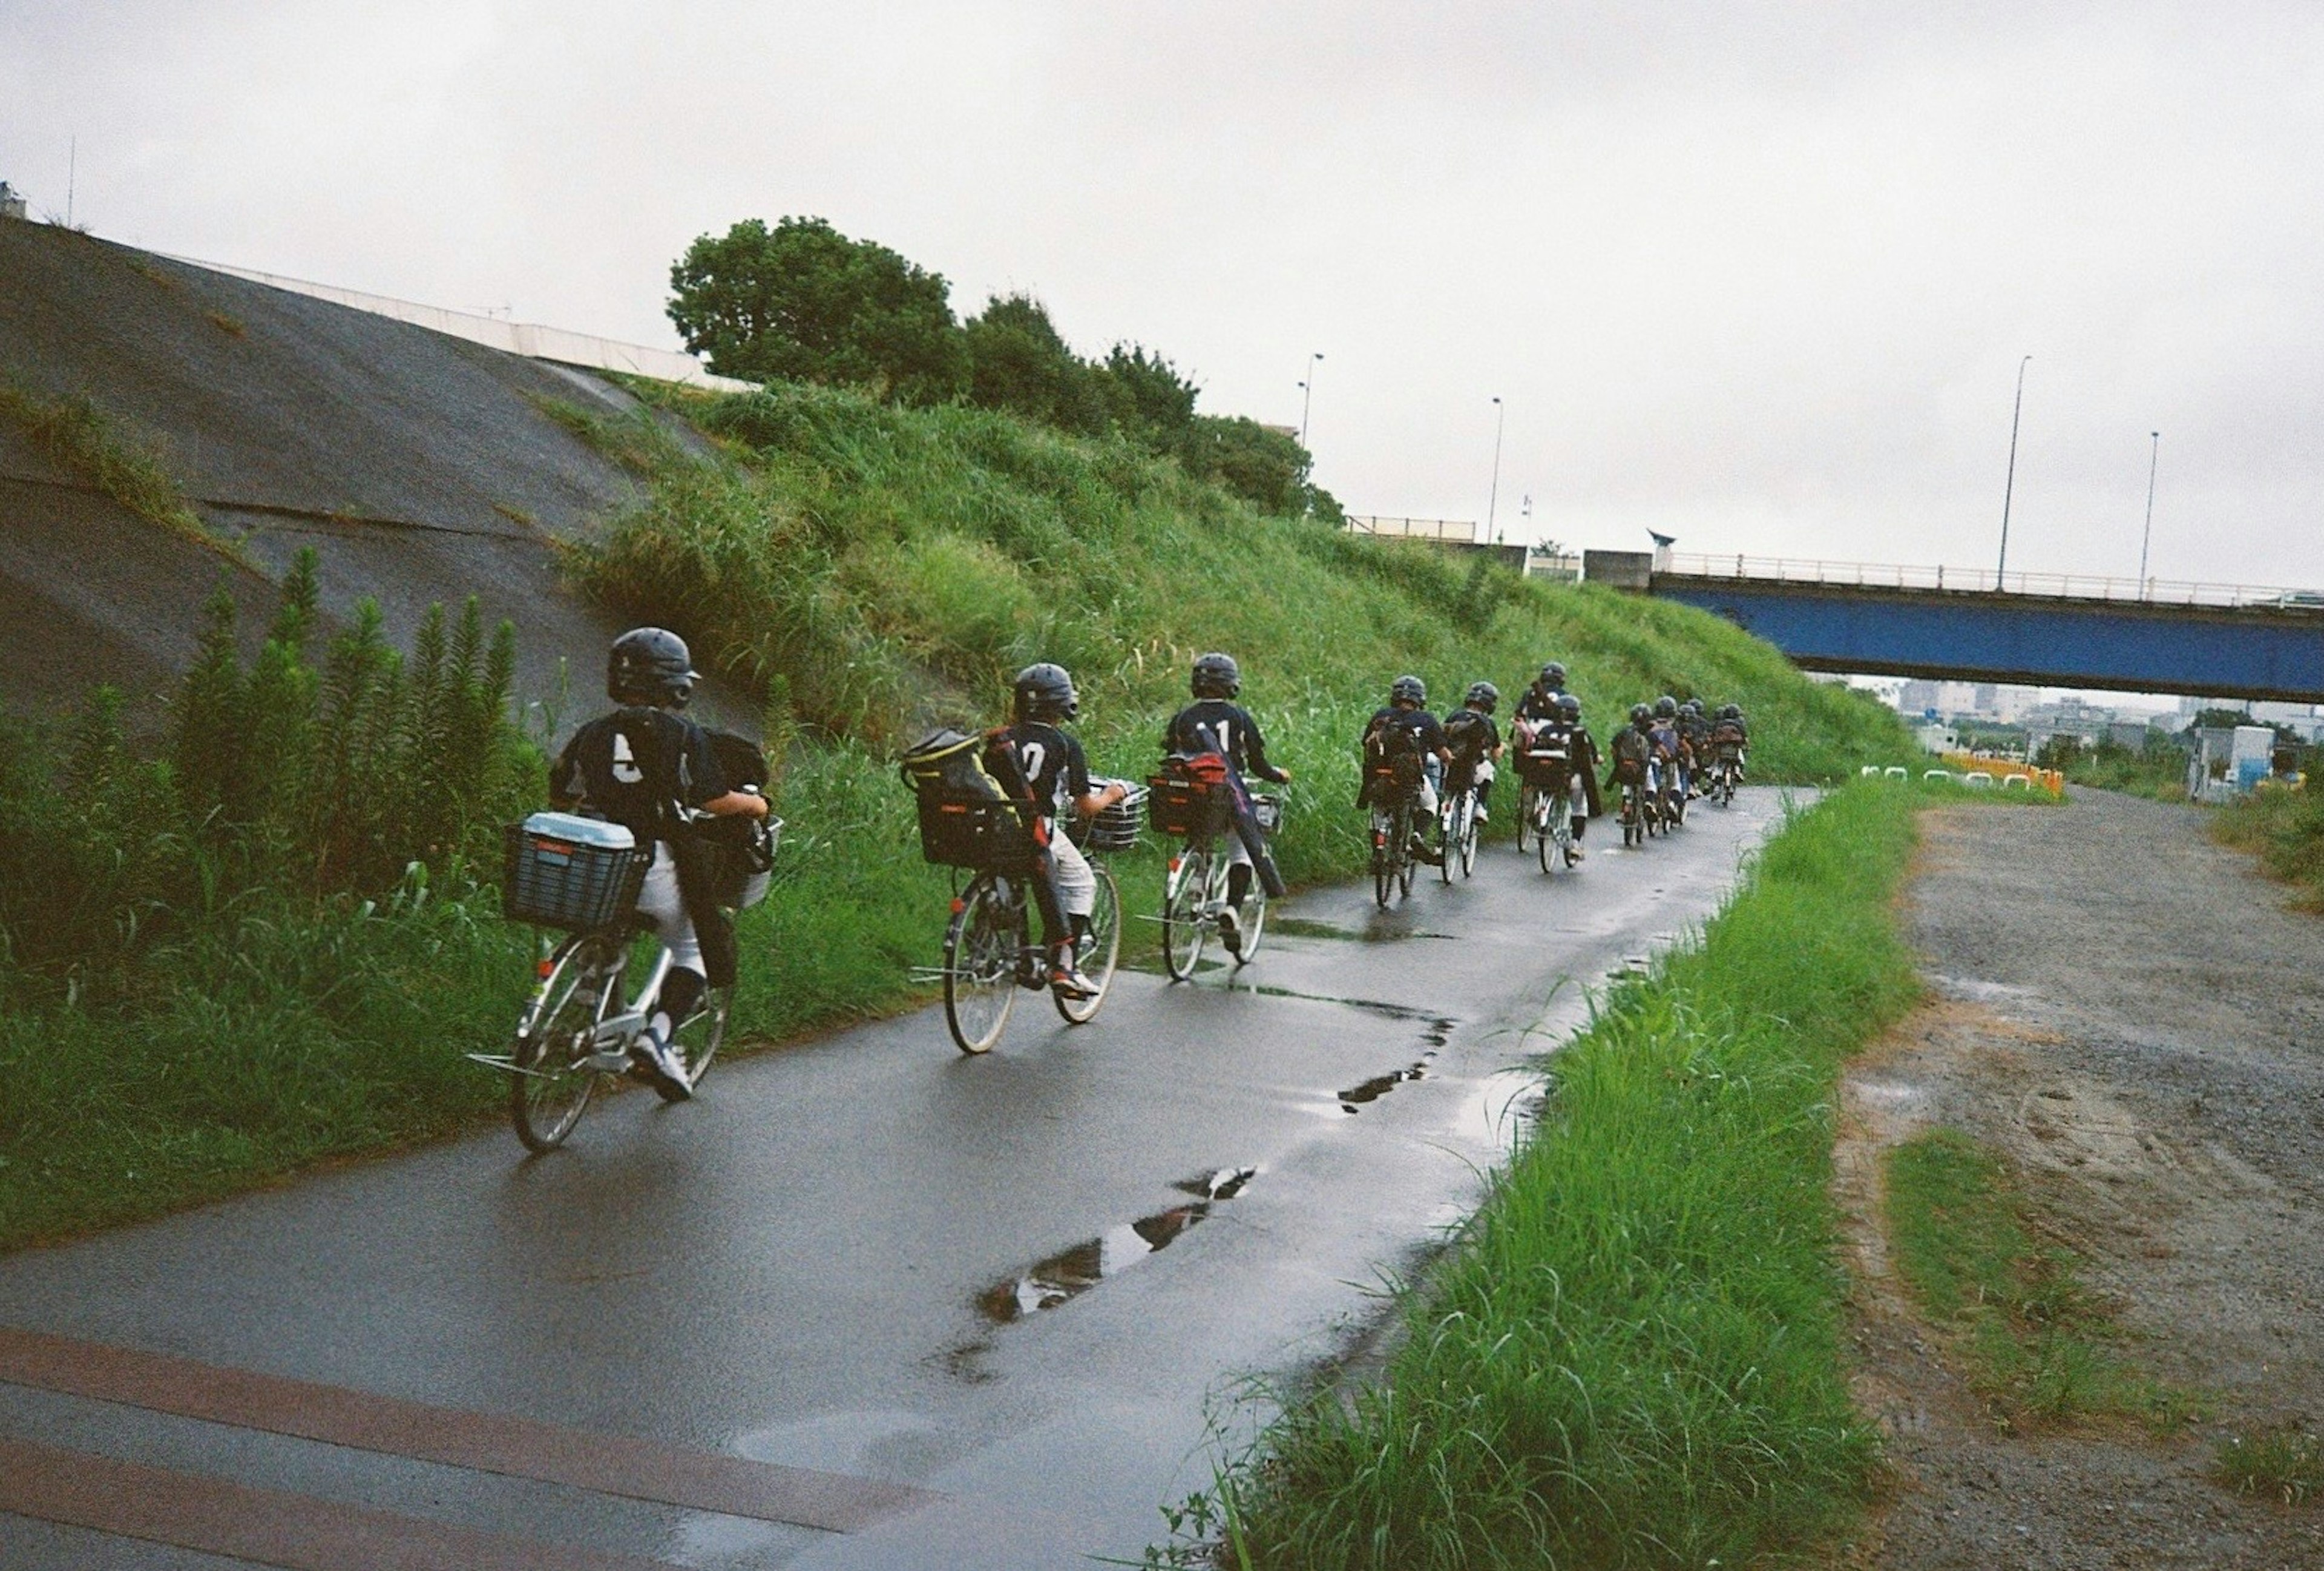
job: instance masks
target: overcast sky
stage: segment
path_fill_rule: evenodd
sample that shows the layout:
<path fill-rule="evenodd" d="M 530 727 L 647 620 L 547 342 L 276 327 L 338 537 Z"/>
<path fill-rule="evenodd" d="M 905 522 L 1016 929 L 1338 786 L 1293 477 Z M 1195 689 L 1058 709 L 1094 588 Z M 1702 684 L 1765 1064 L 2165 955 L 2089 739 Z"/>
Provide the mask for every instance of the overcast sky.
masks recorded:
<path fill-rule="evenodd" d="M 667 345 L 668 266 L 695 236 L 745 217 L 816 214 L 945 275 L 964 316 L 997 291 L 1031 291 L 1084 353 L 1125 338 L 1159 349 L 1203 385 L 1204 410 L 1296 425 L 1309 354 L 1319 351 L 1310 427 L 1319 479 L 1355 512 L 1483 520 L 1492 498 L 1496 393 L 1507 402 L 1496 519 L 1508 538 L 1641 548 L 1651 526 L 1688 550 L 1989 568 L 1997 558 L 2015 376 L 2029 354 L 2011 519 L 2011 568 L 2135 575 L 2153 430 L 2161 431 L 2151 571 L 2160 578 L 2324 586 L 2324 5 L 1553 3 L 1475 5 L 547 3 L 135 4 L 0 0 L 0 171 L 42 212 L 65 212 L 70 139 L 78 139 L 72 216 L 102 237 L 411 299 Z"/>

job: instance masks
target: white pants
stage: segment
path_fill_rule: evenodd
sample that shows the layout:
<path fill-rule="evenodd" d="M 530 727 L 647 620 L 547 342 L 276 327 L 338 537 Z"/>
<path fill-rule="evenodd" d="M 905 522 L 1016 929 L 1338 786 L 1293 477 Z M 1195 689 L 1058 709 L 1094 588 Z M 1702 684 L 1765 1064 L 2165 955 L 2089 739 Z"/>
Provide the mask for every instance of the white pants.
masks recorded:
<path fill-rule="evenodd" d="M 704 975 L 706 971 L 695 928 L 683 899 L 671 847 L 667 841 L 656 841 L 654 859 L 646 873 L 637 901 L 638 912 L 650 919 L 661 941 L 669 953 L 672 966 Z"/>
<path fill-rule="evenodd" d="M 1096 880 L 1084 854 L 1065 835 L 1062 824 L 1056 824 L 1050 848 L 1054 864 L 1054 884 L 1062 910 L 1068 917 L 1092 915 L 1094 910 Z"/>
<path fill-rule="evenodd" d="M 1443 762 L 1433 753 L 1424 758 L 1424 775 L 1418 797 L 1418 809 L 1422 814 L 1434 815 L 1440 808 L 1439 786 L 1443 774 Z"/>

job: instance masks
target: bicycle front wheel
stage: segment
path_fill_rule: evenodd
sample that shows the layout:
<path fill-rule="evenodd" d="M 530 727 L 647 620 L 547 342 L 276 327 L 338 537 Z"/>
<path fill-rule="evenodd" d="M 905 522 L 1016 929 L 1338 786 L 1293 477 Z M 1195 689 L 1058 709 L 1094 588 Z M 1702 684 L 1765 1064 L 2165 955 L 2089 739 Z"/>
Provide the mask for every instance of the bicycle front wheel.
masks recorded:
<path fill-rule="evenodd" d="M 944 949 L 945 1016 L 951 1034 L 963 1053 L 981 1054 L 989 1050 L 1001 1037 L 1014 1001 L 1017 961 L 1022 939 L 1021 913 L 1011 909 L 992 874 L 980 872 L 972 881 L 948 929 Z"/>
<path fill-rule="evenodd" d="M 1210 892 L 1212 851 L 1190 848 L 1182 852 L 1176 868 L 1166 876 L 1163 918 L 1163 947 L 1166 968 L 1173 980 L 1186 981 L 1194 975 L 1204 940 L 1204 908 Z"/>
<path fill-rule="evenodd" d="M 1093 907 L 1089 919 L 1090 935 L 1080 949 L 1081 972 L 1097 986 L 1095 996 L 1074 1000 L 1053 990 L 1051 995 L 1060 1014 L 1070 1023 L 1085 1023 L 1096 1015 L 1109 989 L 1118 963 L 1121 934 L 1118 888 L 1109 868 L 1093 864 L 1092 870 L 1095 882 Z"/>
<path fill-rule="evenodd" d="M 546 1153 L 561 1144 L 579 1121 L 597 1086 L 598 1074 L 591 1065 L 596 1025 L 604 1018 L 620 980 L 622 950 L 601 935 L 587 934 L 569 938 L 559 947 L 521 1020 L 512 1049 L 510 1106 L 512 1125 L 521 1141 L 532 1152 Z"/>

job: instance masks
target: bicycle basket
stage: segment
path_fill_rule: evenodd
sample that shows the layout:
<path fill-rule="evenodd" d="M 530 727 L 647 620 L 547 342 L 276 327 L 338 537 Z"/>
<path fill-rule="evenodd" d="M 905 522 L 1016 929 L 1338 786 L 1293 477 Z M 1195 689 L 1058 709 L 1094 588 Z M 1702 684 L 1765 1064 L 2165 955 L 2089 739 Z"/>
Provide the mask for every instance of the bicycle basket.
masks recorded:
<path fill-rule="evenodd" d="M 1086 851 L 1123 852 L 1135 846 L 1142 826 L 1148 792 L 1145 788 L 1132 787 L 1121 800 L 1104 809 L 1087 820 L 1075 816 L 1068 827 L 1074 843 Z M 1093 786 L 1101 790 L 1111 783 L 1129 783 L 1093 779 Z"/>
<path fill-rule="evenodd" d="M 924 859 L 932 864 L 973 869 L 1024 867 L 1034 862 L 1037 848 L 1013 803 L 926 792 L 918 798 L 918 822 Z"/>
<path fill-rule="evenodd" d="M 1146 801 L 1148 818 L 1157 834 L 1171 839 L 1213 836 L 1224 830 L 1231 808 L 1224 792 L 1201 781 L 1159 775 L 1149 778 Z"/>
<path fill-rule="evenodd" d="M 503 914 L 511 919 L 573 931 L 588 931 L 612 925 L 632 908 L 653 853 L 651 846 L 637 847 L 630 831 L 622 826 L 567 814 L 541 812 L 504 828 Z"/>
<path fill-rule="evenodd" d="M 1262 834 L 1271 836 L 1278 831 L 1282 816 L 1282 799 L 1278 795 L 1252 793 L 1251 801 L 1254 818 Z"/>

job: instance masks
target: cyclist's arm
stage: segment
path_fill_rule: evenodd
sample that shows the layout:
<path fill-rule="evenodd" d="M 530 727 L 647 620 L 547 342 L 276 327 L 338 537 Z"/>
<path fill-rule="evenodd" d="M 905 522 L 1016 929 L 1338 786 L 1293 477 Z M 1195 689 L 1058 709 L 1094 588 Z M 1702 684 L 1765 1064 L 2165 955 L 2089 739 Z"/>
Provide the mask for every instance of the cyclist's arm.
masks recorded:
<path fill-rule="evenodd" d="M 740 815 L 755 818 L 764 817 L 770 809 L 763 796 L 746 790 L 731 790 L 698 805 L 697 810 L 717 816 Z"/>
<path fill-rule="evenodd" d="M 1244 711 L 1241 719 L 1242 735 L 1245 739 L 1247 760 L 1251 773 L 1276 783 L 1286 783 L 1292 779 L 1289 770 L 1270 764 L 1266 757 L 1264 739 L 1256 722 Z"/>
<path fill-rule="evenodd" d="M 1086 756 L 1077 739 L 1061 733 L 1065 744 L 1065 755 L 1062 765 L 1065 793 L 1076 811 L 1084 818 L 1088 818 L 1126 798 L 1128 787 L 1120 781 L 1111 782 L 1102 790 L 1094 789 L 1088 770 Z"/>

